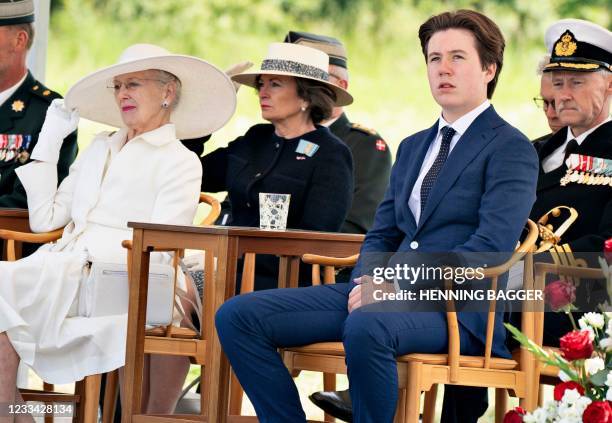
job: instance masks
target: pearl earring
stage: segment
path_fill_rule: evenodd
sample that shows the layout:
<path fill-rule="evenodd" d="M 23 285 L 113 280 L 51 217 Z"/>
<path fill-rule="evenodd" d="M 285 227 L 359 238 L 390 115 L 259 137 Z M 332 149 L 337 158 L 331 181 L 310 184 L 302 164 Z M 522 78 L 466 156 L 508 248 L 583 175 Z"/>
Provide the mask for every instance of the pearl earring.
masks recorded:
<path fill-rule="evenodd" d="M 301 111 L 304 112 L 306 111 L 306 107 L 302 105 L 301 107 Z"/>
<path fill-rule="evenodd" d="M 165 99 L 162 103 L 162 108 L 167 109 L 169 105 L 167 101 Z"/>

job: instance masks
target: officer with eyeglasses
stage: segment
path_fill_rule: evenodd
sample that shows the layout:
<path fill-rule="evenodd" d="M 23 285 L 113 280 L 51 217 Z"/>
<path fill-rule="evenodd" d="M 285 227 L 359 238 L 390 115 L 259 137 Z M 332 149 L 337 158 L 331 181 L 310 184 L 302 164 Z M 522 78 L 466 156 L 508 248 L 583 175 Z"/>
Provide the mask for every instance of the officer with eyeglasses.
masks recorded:
<path fill-rule="evenodd" d="M 550 55 L 546 55 L 539 63 L 537 71 L 541 77 L 540 92 L 540 96 L 533 98 L 535 105 L 544 111 L 551 132 L 532 141 L 536 144 L 536 148 L 541 145 L 551 137 L 555 133 L 564 126 L 561 122 L 555 108 L 555 103 L 551 75 L 552 74 L 543 72 L 544 68 L 550 61 Z"/>

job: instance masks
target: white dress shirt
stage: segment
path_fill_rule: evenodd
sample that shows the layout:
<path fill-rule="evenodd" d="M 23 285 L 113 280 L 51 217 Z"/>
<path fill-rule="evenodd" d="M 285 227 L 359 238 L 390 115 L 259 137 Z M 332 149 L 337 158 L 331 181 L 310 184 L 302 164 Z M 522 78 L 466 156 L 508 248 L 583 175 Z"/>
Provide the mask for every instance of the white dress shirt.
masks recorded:
<path fill-rule="evenodd" d="M 576 137 L 572 134 L 571 128 L 568 127 L 567 134 L 565 142 L 542 161 L 542 168 L 545 173 L 547 173 L 558 168 L 558 167 L 562 165 L 565 155 L 565 151 L 567 144 L 573 139 L 577 140 L 579 147 L 589 134 L 590 135 L 593 132 L 600 126 L 610 121 L 612 118 L 608 117 L 605 121 L 598 125 L 586 131 L 582 134 Z"/>
<path fill-rule="evenodd" d="M 464 115 L 450 125 L 441 114 L 438 125 L 438 132 L 436 137 L 429 147 L 419 172 L 419 175 L 414 185 L 409 199 L 408 204 L 417 224 L 419 222 L 421 207 L 421 199 L 420 195 L 422 183 L 425 176 L 433 164 L 440 150 L 442 138 L 441 129 L 446 126 L 450 126 L 455 130 L 455 134 L 451 140 L 448 159 L 459 140 L 476 118 L 490 106 L 490 102 L 486 99 L 482 104 Z"/>
<path fill-rule="evenodd" d="M 13 95 L 25 80 L 27 76 L 27 71 L 26 74 L 22 77 L 20 81 L 11 87 L 4 91 L 0 92 L 0 105 L 1 107 L 4 103 L 6 101 Z"/>

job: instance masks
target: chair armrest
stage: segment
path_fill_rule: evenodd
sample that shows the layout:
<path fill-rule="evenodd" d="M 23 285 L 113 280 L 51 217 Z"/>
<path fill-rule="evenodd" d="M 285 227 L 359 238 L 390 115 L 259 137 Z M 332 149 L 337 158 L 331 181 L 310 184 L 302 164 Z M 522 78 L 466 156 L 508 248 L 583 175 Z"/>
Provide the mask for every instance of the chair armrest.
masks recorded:
<path fill-rule="evenodd" d="M 63 235 L 64 228 L 61 228 L 54 231 L 42 233 L 32 233 L 13 231 L 4 229 L 0 229 L 0 239 L 18 241 L 18 242 L 41 243 L 46 243 L 58 240 Z"/>
<path fill-rule="evenodd" d="M 339 258 L 335 257 L 324 256 L 311 254 L 304 254 L 302 257 L 302 261 L 307 264 L 316 264 L 324 266 L 344 267 L 348 267 L 355 266 L 359 258 L 359 254 L 351 255 L 353 256 Z"/>

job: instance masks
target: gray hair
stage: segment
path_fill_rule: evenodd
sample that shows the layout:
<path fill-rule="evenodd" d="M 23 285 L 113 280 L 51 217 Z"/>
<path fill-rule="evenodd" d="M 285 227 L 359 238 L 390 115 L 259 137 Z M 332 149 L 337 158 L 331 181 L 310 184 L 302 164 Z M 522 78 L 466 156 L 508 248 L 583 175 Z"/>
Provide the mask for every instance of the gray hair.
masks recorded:
<path fill-rule="evenodd" d="M 157 73 L 157 77 L 163 84 L 167 84 L 172 83 L 175 85 L 175 97 L 173 103 L 170 105 L 171 109 L 175 109 L 178 105 L 180 100 L 181 94 L 181 90 L 182 84 L 178 77 L 171 73 L 163 70 L 157 69 L 152 70 Z"/>
<path fill-rule="evenodd" d="M 550 58 L 551 58 L 550 54 L 545 54 L 540 60 L 538 64 L 536 69 L 537 75 L 541 76 L 543 75 L 545 66 L 549 64 L 550 62 Z"/>

